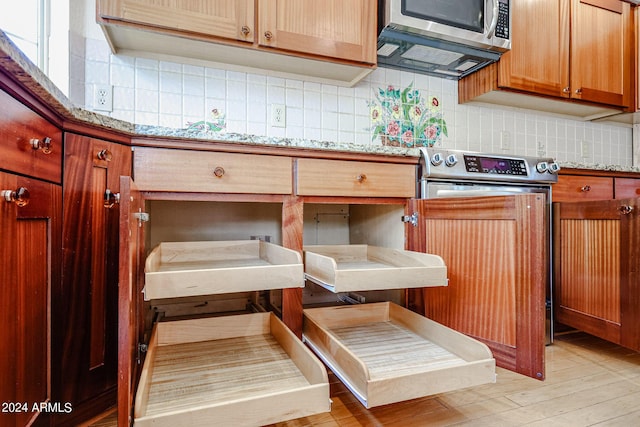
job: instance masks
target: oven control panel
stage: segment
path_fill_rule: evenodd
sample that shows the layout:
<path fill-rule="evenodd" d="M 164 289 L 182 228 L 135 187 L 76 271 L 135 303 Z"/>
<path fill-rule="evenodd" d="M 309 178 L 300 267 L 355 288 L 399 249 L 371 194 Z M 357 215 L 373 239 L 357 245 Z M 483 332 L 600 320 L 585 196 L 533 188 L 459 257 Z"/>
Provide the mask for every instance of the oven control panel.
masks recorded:
<path fill-rule="evenodd" d="M 460 182 L 467 180 L 477 182 L 494 182 L 517 183 L 557 183 L 557 173 L 561 167 L 551 157 L 511 156 L 496 154 L 469 152 L 432 147 L 420 147 L 419 175 L 422 180 L 426 179 L 449 180 Z"/>
<path fill-rule="evenodd" d="M 464 160 L 466 171 L 470 173 L 493 174 L 497 174 L 521 176 L 527 176 L 528 174 L 526 162 L 522 159 L 512 158 L 503 158 L 474 155 L 464 155 Z"/>

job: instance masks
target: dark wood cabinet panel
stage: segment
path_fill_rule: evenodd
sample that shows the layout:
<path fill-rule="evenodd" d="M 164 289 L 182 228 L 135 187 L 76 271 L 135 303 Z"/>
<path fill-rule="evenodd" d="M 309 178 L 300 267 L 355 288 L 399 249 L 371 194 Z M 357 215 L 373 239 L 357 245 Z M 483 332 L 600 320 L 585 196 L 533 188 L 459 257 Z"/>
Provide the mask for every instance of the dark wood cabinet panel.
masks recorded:
<path fill-rule="evenodd" d="M 57 339 L 60 343 L 60 383 L 59 400 L 73 403 L 74 409 L 73 414 L 60 414 L 56 421 L 68 423 L 85 411 L 94 414 L 115 404 L 117 382 L 118 264 L 118 229 L 119 215 L 117 207 L 105 207 L 104 195 L 107 189 L 116 195 L 119 191 L 119 180 L 121 175 L 129 176 L 131 172 L 131 147 L 79 135 L 66 133 L 65 138 L 65 153 L 64 162 L 63 283 L 60 297 L 59 332 Z"/>
<path fill-rule="evenodd" d="M 45 402 L 51 399 L 51 298 L 58 294 L 60 279 L 60 264 L 59 249 L 61 242 L 61 188 L 57 185 L 0 172 L 0 190 L 16 190 L 24 187 L 29 193 L 28 204 L 22 206 L 4 199 L 0 200 L 0 257 L 2 264 L 0 271 L 0 320 L 3 326 L 0 330 L 0 340 L 4 349 L 0 352 L 0 394 L 3 402 L 26 403 L 26 412 L 0 413 L 0 424 L 4 426 L 22 426 L 31 423 L 48 423 L 46 414 L 32 411 L 34 403 Z"/>

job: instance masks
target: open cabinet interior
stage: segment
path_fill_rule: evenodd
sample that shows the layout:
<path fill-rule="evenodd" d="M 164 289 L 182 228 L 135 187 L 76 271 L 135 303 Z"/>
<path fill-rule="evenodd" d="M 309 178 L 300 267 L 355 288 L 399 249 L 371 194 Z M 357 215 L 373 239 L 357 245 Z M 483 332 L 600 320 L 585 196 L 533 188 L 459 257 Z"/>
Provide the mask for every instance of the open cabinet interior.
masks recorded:
<path fill-rule="evenodd" d="M 143 307 L 146 353 L 135 395 L 133 417 L 135 426 L 158 425 L 263 425 L 330 411 L 328 378 L 325 367 L 271 309 L 269 290 L 304 286 L 302 258 L 299 252 L 282 247 L 282 203 L 175 201 L 153 200 L 146 202 L 145 209 L 149 216 L 145 226 L 145 286 L 140 299 Z"/>
<path fill-rule="evenodd" d="M 391 204 L 320 204 L 304 203 L 304 230 L 303 242 L 305 246 L 326 245 L 369 245 L 401 250 L 404 249 L 404 225 L 400 219 L 404 213 L 404 206 Z M 405 291 L 401 289 L 392 289 L 336 293 L 328 290 L 307 279 L 303 293 L 303 306 L 308 307 L 315 307 L 325 305 L 390 301 L 403 306 L 405 302 Z"/>

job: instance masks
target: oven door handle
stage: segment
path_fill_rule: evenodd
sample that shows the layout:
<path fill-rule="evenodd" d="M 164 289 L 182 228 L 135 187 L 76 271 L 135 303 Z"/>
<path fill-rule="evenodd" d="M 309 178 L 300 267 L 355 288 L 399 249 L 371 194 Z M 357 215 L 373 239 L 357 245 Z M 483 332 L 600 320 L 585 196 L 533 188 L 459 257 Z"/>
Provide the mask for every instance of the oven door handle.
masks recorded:
<path fill-rule="evenodd" d="M 459 190 L 438 189 L 436 192 L 436 198 L 469 197 L 498 196 L 509 196 L 519 194 L 523 193 L 516 190 L 499 190 L 493 189 Z"/>

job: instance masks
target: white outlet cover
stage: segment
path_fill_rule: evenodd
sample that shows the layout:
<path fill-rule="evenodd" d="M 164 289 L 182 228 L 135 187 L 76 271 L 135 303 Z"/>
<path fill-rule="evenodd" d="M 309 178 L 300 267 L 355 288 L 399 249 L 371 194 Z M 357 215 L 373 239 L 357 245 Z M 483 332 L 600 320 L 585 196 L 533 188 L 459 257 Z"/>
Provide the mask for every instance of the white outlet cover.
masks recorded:
<path fill-rule="evenodd" d="M 272 104 L 271 111 L 271 126 L 276 127 L 286 127 L 286 106 L 283 104 Z"/>
<path fill-rule="evenodd" d="M 109 112 L 113 111 L 113 86 L 109 85 L 94 85 L 93 104 L 94 110 L 98 111 L 102 111 Z"/>

